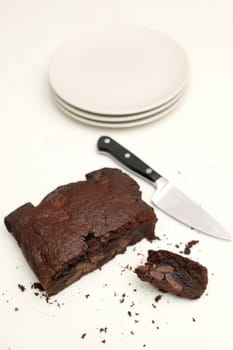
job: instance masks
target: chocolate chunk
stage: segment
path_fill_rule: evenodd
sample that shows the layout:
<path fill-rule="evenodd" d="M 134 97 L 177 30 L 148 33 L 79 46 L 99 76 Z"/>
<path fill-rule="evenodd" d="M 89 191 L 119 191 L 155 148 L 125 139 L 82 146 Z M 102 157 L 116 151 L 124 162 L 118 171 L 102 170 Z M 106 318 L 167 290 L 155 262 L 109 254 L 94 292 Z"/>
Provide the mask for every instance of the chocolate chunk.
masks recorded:
<path fill-rule="evenodd" d="M 166 273 L 173 272 L 174 270 L 174 268 L 172 266 L 168 265 L 161 265 L 157 267 L 156 270 L 157 271 L 162 273 Z"/>
<path fill-rule="evenodd" d="M 149 274 L 150 277 L 157 280 L 162 280 L 164 277 L 164 273 L 160 272 L 157 271 L 152 269 Z"/>
<path fill-rule="evenodd" d="M 173 290 L 175 294 L 181 292 L 183 288 L 181 284 L 177 282 L 171 273 L 167 273 L 165 274 L 166 280 L 170 286 Z"/>

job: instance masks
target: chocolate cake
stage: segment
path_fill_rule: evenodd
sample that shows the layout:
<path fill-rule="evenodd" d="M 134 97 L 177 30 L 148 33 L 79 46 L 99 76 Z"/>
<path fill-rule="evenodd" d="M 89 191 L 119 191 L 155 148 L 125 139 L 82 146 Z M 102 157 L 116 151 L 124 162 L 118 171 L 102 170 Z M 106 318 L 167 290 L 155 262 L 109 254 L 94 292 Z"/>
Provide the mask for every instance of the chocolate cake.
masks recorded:
<path fill-rule="evenodd" d="M 149 250 L 147 262 L 146 265 L 138 266 L 135 271 L 138 277 L 142 280 L 150 283 L 161 290 L 172 293 L 184 298 L 195 299 L 201 296 L 206 288 L 208 280 L 207 269 L 198 263 L 182 256 L 165 250 L 159 250 L 157 251 Z"/>
<path fill-rule="evenodd" d="M 146 237 L 149 241 L 154 239 L 154 227 L 157 219 L 152 208 L 142 201 L 138 185 L 132 178 L 117 169 L 104 168 L 93 172 L 86 175 L 86 181 L 72 183 L 59 187 L 44 198 L 38 206 L 34 206 L 30 203 L 25 204 L 14 211 L 5 218 L 6 227 L 14 235 L 24 254 L 46 292 L 50 295 L 57 293 L 84 275 L 100 267 L 119 253 L 124 252 L 127 246 L 133 244 Z"/>

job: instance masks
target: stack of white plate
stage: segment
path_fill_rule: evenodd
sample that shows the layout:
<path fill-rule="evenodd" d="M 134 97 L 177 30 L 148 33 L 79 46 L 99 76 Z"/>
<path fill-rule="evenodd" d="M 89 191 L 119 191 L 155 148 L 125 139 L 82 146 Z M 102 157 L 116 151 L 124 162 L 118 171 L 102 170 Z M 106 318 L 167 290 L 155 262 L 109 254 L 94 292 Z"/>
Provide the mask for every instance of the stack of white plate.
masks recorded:
<path fill-rule="evenodd" d="M 53 96 L 57 106 L 67 115 L 85 123 L 96 126 L 117 128 L 141 125 L 153 121 L 166 115 L 173 110 L 182 99 L 187 84 L 188 74 L 188 60 L 182 48 L 174 41 L 165 35 L 152 29 L 131 25 L 106 25 L 83 32 L 67 41 L 55 53 L 51 61 L 49 69 L 49 80 Z"/>

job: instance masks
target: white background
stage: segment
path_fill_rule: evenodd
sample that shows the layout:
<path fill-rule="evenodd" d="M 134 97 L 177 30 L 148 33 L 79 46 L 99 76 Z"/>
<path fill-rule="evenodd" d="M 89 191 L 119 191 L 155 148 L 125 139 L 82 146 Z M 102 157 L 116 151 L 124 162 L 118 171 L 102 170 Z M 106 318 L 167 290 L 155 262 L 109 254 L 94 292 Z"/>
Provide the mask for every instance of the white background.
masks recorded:
<path fill-rule="evenodd" d="M 8 213 L 27 201 L 37 204 L 44 195 L 59 185 L 84 178 L 85 173 L 104 166 L 117 166 L 112 160 L 96 152 L 96 142 L 99 136 L 106 134 L 114 137 L 156 169 L 161 170 L 220 218 L 232 233 L 233 159 L 233 107 L 232 98 L 233 66 L 233 2 L 229 0 L 204 0 L 200 1 L 168 0 L 124 0 L 28 1 L 7 1 L 0 0 L 0 119 L 0 142 L 1 170 L 0 193 L 1 198 L 0 213 L 1 218 L 0 233 L 0 346 L 0 350 L 63 349 L 115 349 L 121 348 L 144 349 L 216 349 L 233 350 L 232 321 L 233 304 L 232 263 L 232 243 L 210 238 L 181 225 L 156 210 L 159 220 L 156 231 L 161 240 L 153 243 L 142 242 L 108 264 L 104 268 L 85 277 L 51 300 L 52 304 L 47 304 L 44 299 L 34 295 L 29 285 L 36 280 L 15 242 L 4 227 L 3 219 Z M 70 119 L 57 110 L 52 101 L 47 83 L 47 69 L 52 53 L 66 39 L 75 34 L 82 28 L 110 22 L 117 22 L 144 24 L 170 35 L 184 47 L 190 60 L 191 74 L 189 86 L 185 99 L 176 111 L 161 120 L 145 126 L 130 129 L 112 130 L 90 127 Z M 165 248 L 178 252 L 174 245 L 182 241 L 181 248 L 191 239 L 199 239 L 199 244 L 193 248 L 191 257 L 209 268 L 209 282 L 207 292 L 198 301 L 187 301 L 165 294 L 154 309 L 151 304 L 158 291 L 139 281 L 131 271 L 120 272 L 128 262 L 133 267 L 146 259 L 147 248 Z M 139 179 L 144 200 L 149 203 L 153 190 L 151 186 Z M 19 282 L 27 288 L 23 294 L 17 286 Z M 108 327 L 107 333 L 99 332 L 100 327 Z M 124 303 L 118 302 L 124 292 L 126 296 Z M 59 308 L 55 300 L 64 305 Z M 87 334 L 85 338 L 81 339 L 83 333 Z M 132 317 L 127 314 L 130 309 Z"/>

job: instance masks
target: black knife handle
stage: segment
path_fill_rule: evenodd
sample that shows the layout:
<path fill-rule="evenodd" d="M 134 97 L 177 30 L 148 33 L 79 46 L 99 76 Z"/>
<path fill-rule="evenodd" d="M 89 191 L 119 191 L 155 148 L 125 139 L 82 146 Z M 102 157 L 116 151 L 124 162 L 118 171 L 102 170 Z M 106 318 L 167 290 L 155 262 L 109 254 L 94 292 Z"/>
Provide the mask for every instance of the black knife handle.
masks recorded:
<path fill-rule="evenodd" d="M 131 152 L 118 143 L 114 140 L 108 136 L 101 136 L 99 139 L 97 144 L 98 150 L 108 153 L 119 161 L 124 165 L 138 174 L 149 180 L 154 183 L 155 181 L 161 177 L 161 175 L 159 174 L 141 160 Z"/>

